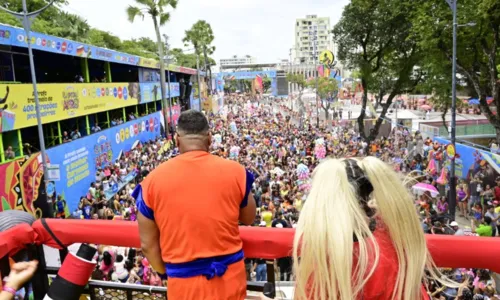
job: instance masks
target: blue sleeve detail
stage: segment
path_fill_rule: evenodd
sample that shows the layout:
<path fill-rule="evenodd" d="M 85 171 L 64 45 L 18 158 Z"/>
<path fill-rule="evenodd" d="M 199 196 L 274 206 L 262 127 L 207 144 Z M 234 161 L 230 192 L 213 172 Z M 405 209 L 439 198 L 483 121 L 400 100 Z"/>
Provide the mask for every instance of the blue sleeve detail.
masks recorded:
<path fill-rule="evenodd" d="M 248 202 L 248 197 L 252 189 L 253 184 L 255 179 L 253 174 L 246 169 L 245 168 L 246 176 L 246 185 L 245 194 L 240 206 L 240 208 L 243 208 L 247 206 Z"/>
<path fill-rule="evenodd" d="M 142 188 L 140 184 L 138 184 L 133 191 L 131 196 L 136 199 L 136 205 L 138 210 L 142 215 L 151 220 L 154 220 L 154 214 L 153 210 L 149 207 L 148 207 L 143 198 L 142 193 Z"/>

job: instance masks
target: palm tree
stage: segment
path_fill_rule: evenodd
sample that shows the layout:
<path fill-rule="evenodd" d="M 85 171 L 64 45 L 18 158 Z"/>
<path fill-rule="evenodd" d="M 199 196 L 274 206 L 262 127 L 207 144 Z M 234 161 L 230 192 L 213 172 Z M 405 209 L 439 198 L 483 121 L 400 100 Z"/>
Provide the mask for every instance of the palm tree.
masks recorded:
<path fill-rule="evenodd" d="M 215 50 L 215 46 L 210 45 L 214 39 L 214 34 L 210 25 L 210 24 L 203 20 L 199 20 L 192 26 L 190 30 L 185 31 L 185 36 L 183 42 L 188 46 L 187 44 L 191 43 L 195 49 L 195 52 L 198 56 L 203 55 L 204 57 L 205 71 L 208 71 L 210 80 L 209 89 L 211 95 L 211 69 L 209 63 L 207 66 L 208 59 L 208 55 L 213 54 Z"/>
<path fill-rule="evenodd" d="M 146 16 L 146 15 L 152 18 L 156 34 L 160 66 L 161 96 L 165 107 L 169 106 L 171 112 L 170 101 L 167 101 L 165 88 L 166 82 L 165 76 L 164 47 L 160 32 L 160 27 L 166 24 L 170 18 L 170 13 L 166 11 L 169 6 L 173 9 L 177 7 L 178 0 L 134 0 L 140 7 L 130 5 L 126 10 L 128 16 L 128 20 L 133 23 L 136 17 L 142 17 L 143 20 Z M 167 117 L 167 114 L 164 109 L 164 120 L 166 131 L 166 136 L 168 137 L 170 130 Z M 168 98 L 170 98 L 169 94 Z"/>

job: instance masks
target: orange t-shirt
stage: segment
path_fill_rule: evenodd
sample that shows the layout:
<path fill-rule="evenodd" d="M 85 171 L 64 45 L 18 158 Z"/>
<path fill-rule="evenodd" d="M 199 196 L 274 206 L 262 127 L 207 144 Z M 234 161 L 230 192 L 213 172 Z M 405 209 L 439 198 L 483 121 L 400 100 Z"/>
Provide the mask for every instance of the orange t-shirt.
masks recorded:
<path fill-rule="evenodd" d="M 154 212 L 154 219 L 160 231 L 160 244 L 164 263 L 180 263 L 189 262 L 202 258 L 207 258 L 236 253 L 242 249 L 242 243 L 239 233 L 238 222 L 242 202 L 249 192 L 247 171 L 239 163 L 215 156 L 203 151 L 192 151 L 180 155 L 162 164 L 147 176 L 141 184 L 143 202 Z M 208 280 L 203 275 L 185 279 L 177 278 L 169 278 L 169 299 L 200 299 L 235 300 L 244 299 L 246 292 L 246 274 L 243 261 L 230 265 L 223 276 Z"/>

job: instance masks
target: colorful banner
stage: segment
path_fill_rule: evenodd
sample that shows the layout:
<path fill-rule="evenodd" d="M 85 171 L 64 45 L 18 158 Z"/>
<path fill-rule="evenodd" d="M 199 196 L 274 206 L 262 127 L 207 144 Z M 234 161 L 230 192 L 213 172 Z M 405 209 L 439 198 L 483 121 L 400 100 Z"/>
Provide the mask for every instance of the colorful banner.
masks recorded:
<path fill-rule="evenodd" d="M 492 188 L 496 185 L 495 181 L 498 176 L 500 168 L 500 156 L 492 153 L 469 146 L 458 143 L 456 143 L 456 152 L 459 156 L 456 160 L 456 176 L 464 179 L 469 180 L 477 174 L 481 176 L 485 184 L 489 184 Z M 443 145 L 447 145 L 451 142 L 446 139 L 436 137 L 433 139 Z"/>
<path fill-rule="evenodd" d="M 161 100 L 161 92 L 160 83 L 140 83 L 139 86 L 140 90 L 139 91 L 139 103 L 148 103 L 154 101 Z M 179 83 L 170 83 L 170 91 L 171 97 L 180 97 L 180 88 Z M 168 98 L 168 90 L 167 86 L 165 91 Z"/>
<path fill-rule="evenodd" d="M 276 76 L 276 72 L 275 70 L 271 70 L 269 71 L 244 71 L 228 72 L 224 72 L 217 74 L 217 77 L 226 80 L 232 80 L 249 79 L 253 79 L 257 76 L 261 76 L 263 78 L 275 78 Z"/>
<path fill-rule="evenodd" d="M 37 218 L 44 217 L 49 217 L 46 212 L 47 210 L 47 202 L 43 203 L 38 198 L 43 187 L 42 177 L 43 175 L 43 169 L 41 163 L 41 154 L 36 154 L 27 159 L 23 158 L 0 165 L 0 212 L 13 209 L 28 212 Z"/>
<path fill-rule="evenodd" d="M 69 55 L 94 59 L 111 62 L 131 65 L 149 68 L 159 69 L 159 62 L 153 59 L 142 58 L 137 56 L 124 53 L 104 48 L 97 47 L 57 37 L 35 32 L 31 32 L 31 44 L 33 49 L 50 52 L 58 54 Z M 28 43 L 24 29 L 4 25 L 0 25 L 0 45 L 14 46 L 27 48 Z M 173 65 L 168 65 L 167 69 L 174 72 L 179 72 L 187 74 L 197 74 L 197 70 Z"/>
<path fill-rule="evenodd" d="M 35 32 L 31 32 L 31 44 L 34 49 L 60 54 L 84 57 L 102 60 L 112 62 L 133 65 L 137 65 L 139 57 L 103 48 L 96 47 L 65 39 L 47 35 Z M 28 43 L 24 29 L 1 25 L 0 26 L 0 44 L 14 46 L 22 47 L 26 48 Z"/>
<path fill-rule="evenodd" d="M 49 159 L 51 166 L 58 166 L 61 180 L 54 182 L 52 195 L 55 199 L 59 194 L 65 199 L 71 213 L 77 208 L 80 198 L 86 195 L 91 184 L 95 179 L 96 169 L 115 162 L 123 152 L 129 151 L 136 141 L 145 142 L 157 138 L 160 134 L 160 124 L 161 114 L 157 112 L 149 115 L 97 133 L 47 150 L 47 155 Z"/>
<path fill-rule="evenodd" d="M 38 94 L 41 107 L 41 115 L 43 124 L 62 120 L 110 110 L 138 104 L 139 88 L 139 83 L 73 83 L 69 84 L 38 84 Z M 5 102 L 7 106 L 0 111 L 0 132 L 4 132 L 21 128 L 33 126 L 37 124 L 34 96 L 32 84 L 0 84 L 0 98 L 7 98 Z"/>

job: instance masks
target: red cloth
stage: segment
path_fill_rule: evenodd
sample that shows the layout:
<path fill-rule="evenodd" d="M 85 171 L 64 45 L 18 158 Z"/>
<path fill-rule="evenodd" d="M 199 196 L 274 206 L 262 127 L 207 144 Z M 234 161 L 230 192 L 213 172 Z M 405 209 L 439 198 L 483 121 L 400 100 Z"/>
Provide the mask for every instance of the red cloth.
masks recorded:
<path fill-rule="evenodd" d="M 500 274 L 500 261 L 497 257 L 500 250 L 500 242 L 499 238 L 438 235 L 426 235 L 429 250 L 435 262 L 439 267 L 460 268 L 480 268 L 489 269 Z M 90 220 L 76 220 L 46 219 L 48 225 L 65 246 L 75 243 L 87 243 L 140 248 L 140 243 L 137 223 L 128 221 Z M 257 257 L 267 259 L 272 259 L 291 255 L 291 251 L 293 243 L 294 229 L 247 227 L 239 227 L 240 232 L 246 257 Z M 26 224 L 19 225 L 9 230 L 0 233 L 0 257 L 16 253 L 30 243 L 43 244 L 56 248 L 60 248 L 46 231 L 39 220 L 33 224 L 33 229 Z M 481 256 L 469 250 L 472 244 L 474 248 L 481 249 Z"/>

